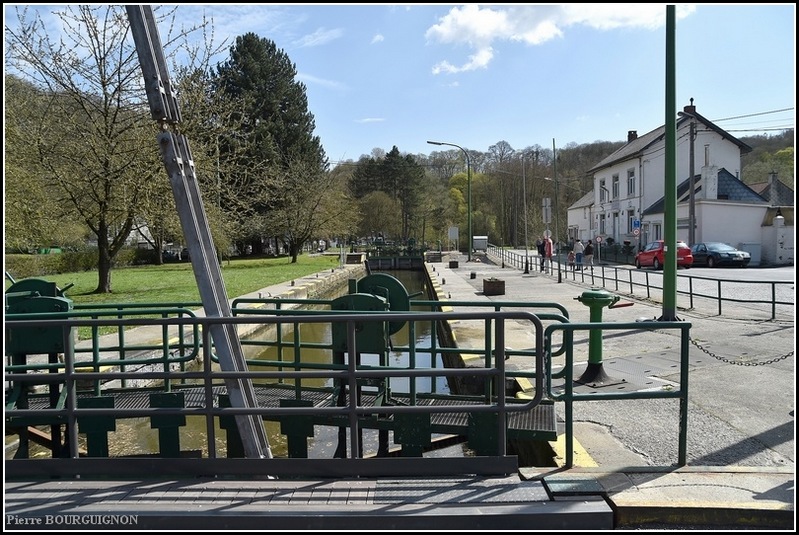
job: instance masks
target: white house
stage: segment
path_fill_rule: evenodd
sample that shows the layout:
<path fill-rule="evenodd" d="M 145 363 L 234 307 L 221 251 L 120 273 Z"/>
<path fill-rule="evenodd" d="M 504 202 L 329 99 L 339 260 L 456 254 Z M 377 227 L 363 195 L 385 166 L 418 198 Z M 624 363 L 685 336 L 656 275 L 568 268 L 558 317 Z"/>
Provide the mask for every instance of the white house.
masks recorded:
<path fill-rule="evenodd" d="M 687 242 L 721 241 L 749 251 L 753 254 L 752 266 L 762 262 L 770 265 L 793 264 L 793 191 L 772 176 L 766 186 L 757 191 L 740 180 L 741 155 L 752 150 L 748 146 L 700 115 L 693 104 L 685 107 L 677 119 L 675 157 L 677 192 L 677 239 Z M 622 243 L 626 241 L 637 248 L 653 240 L 662 239 L 665 214 L 665 125 L 642 136 L 633 131 L 628 132 L 628 142 L 589 170 L 594 179 L 594 189 L 568 208 L 569 237 L 583 240 L 600 238 L 606 242 Z M 692 241 L 689 222 L 692 203 L 695 223 Z M 784 219 L 775 218 L 778 210 Z M 785 230 L 775 230 L 784 224 Z"/>

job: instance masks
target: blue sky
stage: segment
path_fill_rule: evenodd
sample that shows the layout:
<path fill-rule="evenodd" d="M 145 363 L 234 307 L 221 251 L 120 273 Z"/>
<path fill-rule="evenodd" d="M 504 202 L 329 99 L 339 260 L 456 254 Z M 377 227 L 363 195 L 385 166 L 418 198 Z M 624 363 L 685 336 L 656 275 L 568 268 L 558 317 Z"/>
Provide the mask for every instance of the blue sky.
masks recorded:
<path fill-rule="evenodd" d="M 266 4 L 262 5 L 205 4 L 178 7 L 183 24 L 199 22 L 204 14 L 212 19 L 217 42 L 251 32 L 275 42 L 296 66 L 298 78 L 307 88 L 309 110 L 315 117 L 316 131 L 331 162 L 357 159 L 376 148 L 388 152 L 394 145 L 403 153 L 420 154 L 449 148 L 426 144 L 427 139 L 453 143 L 472 150 L 486 151 L 499 141 L 507 141 L 515 150 L 538 144 L 546 148 L 600 141 L 624 141 L 630 129 L 642 134 L 665 124 L 666 99 L 666 4 L 555 4 L 501 5 L 497 4 L 361 5 Z M 795 4 L 687 4 L 677 6 L 675 41 L 675 106 L 678 112 L 693 98 L 698 112 L 737 136 L 772 134 L 795 125 Z M 6 4 L 6 15 L 14 13 Z"/>

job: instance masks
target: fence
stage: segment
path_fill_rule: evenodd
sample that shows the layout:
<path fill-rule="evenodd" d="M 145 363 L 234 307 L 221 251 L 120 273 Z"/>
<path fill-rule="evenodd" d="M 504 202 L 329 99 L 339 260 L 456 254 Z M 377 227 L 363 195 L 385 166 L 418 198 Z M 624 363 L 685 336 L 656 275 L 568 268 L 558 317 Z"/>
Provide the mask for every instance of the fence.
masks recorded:
<path fill-rule="evenodd" d="M 738 315 L 755 319 L 793 319 L 795 304 L 794 281 L 746 281 L 689 275 L 684 270 L 677 274 L 677 285 L 678 307 L 689 310 L 701 310 L 720 315 Z M 662 301 L 663 271 L 640 269 L 602 263 L 595 257 L 593 269 L 570 270 L 563 258 L 555 259 L 547 269 L 547 274 L 555 277 L 627 294 L 644 299 Z M 539 271 L 540 256 L 532 250 L 525 254 L 491 245 L 487 253 L 494 262 L 521 270 Z"/>
<path fill-rule="evenodd" d="M 206 419 L 208 459 L 217 458 L 215 431 L 217 423 L 229 430 L 232 417 L 245 414 L 286 423 L 311 418 L 337 418 L 335 425 L 348 431 L 351 444 L 357 444 L 359 430 L 365 425 L 381 423 L 390 415 L 413 431 L 401 432 L 412 452 L 417 445 L 420 422 L 429 422 L 433 414 L 460 414 L 483 423 L 475 436 L 490 441 L 490 453 L 477 453 L 506 459 L 507 423 L 512 414 L 533 410 L 546 399 L 564 401 L 568 407 L 584 398 L 567 388 L 564 395 L 552 391 L 552 378 L 562 378 L 568 386 L 574 381 L 572 337 L 575 331 L 592 332 L 606 327 L 595 323 L 573 323 L 556 313 L 538 315 L 523 311 L 364 313 L 317 311 L 281 315 L 279 310 L 228 318 L 195 317 L 180 313 L 177 317 L 125 318 L 125 311 L 117 309 L 114 318 L 70 318 L 68 313 L 7 315 L 5 329 L 40 328 L 63 334 L 64 351 L 60 362 L 37 363 L 21 354 L 4 370 L 11 389 L 7 394 L 5 415 L 8 428 L 20 428 L 32 425 L 66 425 L 65 456 L 78 461 L 77 466 L 91 462 L 78 454 L 78 432 L 91 434 L 93 452 L 107 451 L 107 432 L 113 431 L 116 419 L 150 417 L 160 433 L 177 437 L 177 430 L 189 415 Z M 455 320 L 484 322 L 484 332 L 492 334 L 479 352 L 481 366 L 462 368 L 381 364 L 361 365 L 358 344 L 366 324 L 427 321 L 435 325 Z M 215 370 L 209 328 L 214 324 L 292 326 L 291 359 L 249 364 L 255 369 L 236 371 Z M 443 407 L 415 401 L 412 396 L 409 404 L 382 405 L 353 394 L 360 383 L 402 377 L 412 380 L 428 377 L 473 377 L 486 382 L 485 395 L 449 397 Z M 346 332 L 348 346 L 346 362 L 333 362 L 319 366 L 301 361 L 300 324 L 339 323 Z M 287 383 L 282 393 L 252 407 L 233 407 L 222 402 L 214 381 L 270 381 L 270 386 Z M 651 322 L 644 326 L 637 324 L 613 325 L 611 329 L 650 330 L 675 329 L 681 331 L 680 360 L 685 382 L 671 392 L 643 391 L 614 395 L 614 399 L 651 399 L 667 397 L 688 400 L 687 359 L 689 322 Z M 527 321 L 536 339 L 534 350 L 515 353 L 527 358 L 524 369 L 506 370 L 505 327 L 510 320 Z M 94 332 L 104 327 L 134 328 L 123 340 L 110 334 L 113 345 L 99 348 L 96 336 L 88 360 L 73 349 L 72 331 L 87 326 Z M 178 343 L 168 340 L 170 327 L 201 333 L 201 369 L 175 368 L 176 346 L 196 347 L 197 340 Z M 127 389 L 137 394 L 138 405 L 101 403 L 120 393 L 110 388 L 98 392 L 97 385 L 111 381 L 139 384 L 143 378 L 162 383 L 162 389 Z M 326 404 L 308 405 L 303 396 L 314 389 L 299 388 L 302 382 L 320 377 L 350 388 L 345 404 L 334 390 L 325 393 Z M 528 377 L 534 384 L 534 397 L 511 400 L 502 387 L 492 388 L 488 385 L 505 385 L 510 377 Z M 154 334 L 164 339 L 149 345 L 152 354 L 137 361 L 151 366 L 134 370 L 125 357 L 140 339 L 151 339 Z M 458 349 L 415 346 L 412 340 L 409 346 L 394 351 L 445 353 Z M 679 464 L 684 466 L 686 434 L 685 412 L 681 410 Z M 163 394 L 176 394 L 184 384 L 193 386 L 184 405 Z M 161 456 L 176 456 L 175 464 L 181 463 L 179 446 L 162 447 Z M 566 366 L 553 370 L 551 356 L 566 351 Z M 32 386 L 47 384 L 51 395 L 31 394 Z M 568 342 L 553 350 L 552 336 L 559 332 Z M 567 445 L 573 442 L 571 421 L 566 423 Z M 300 436 L 308 436 L 305 428 L 292 431 Z M 351 458 L 359 458 L 358 448 L 352 448 Z M 141 316 L 142 310 L 134 307 L 129 313 Z M 545 326 L 542 317 L 549 317 L 553 324 Z M 460 469 L 473 469 L 471 465 L 455 465 Z M 474 434 L 471 422 L 464 428 Z M 300 425 L 314 427 L 315 420 Z M 574 461 L 569 453 L 567 467 Z"/>

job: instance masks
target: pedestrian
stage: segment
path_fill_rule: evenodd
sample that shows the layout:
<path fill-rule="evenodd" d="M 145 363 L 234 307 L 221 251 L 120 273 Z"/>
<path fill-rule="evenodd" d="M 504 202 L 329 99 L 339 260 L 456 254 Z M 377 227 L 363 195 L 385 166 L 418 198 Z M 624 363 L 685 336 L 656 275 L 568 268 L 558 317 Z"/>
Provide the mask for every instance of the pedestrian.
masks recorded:
<path fill-rule="evenodd" d="M 588 240 L 584 252 L 584 261 L 586 266 L 590 268 L 593 272 L 593 261 L 594 249 L 593 245 L 592 240 Z"/>
<path fill-rule="evenodd" d="M 570 250 L 567 256 L 567 261 L 568 269 L 575 271 L 576 269 L 576 265 L 575 260 L 576 256 L 574 250 Z"/>
<path fill-rule="evenodd" d="M 575 270 L 582 270 L 583 266 L 582 267 L 584 251 L 584 246 L 581 240 L 577 239 L 574 244 L 575 262 Z"/>
<path fill-rule="evenodd" d="M 552 267 L 552 258 L 554 246 L 553 247 L 553 242 L 549 235 L 544 235 L 544 258 L 545 260 L 544 265 L 549 267 L 550 271 Z"/>
<path fill-rule="evenodd" d="M 546 257 L 545 254 L 545 246 L 543 240 L 539 239 L 537 242 L 537 250 L 539 257 L 540 271 L 544 271 Z"/>

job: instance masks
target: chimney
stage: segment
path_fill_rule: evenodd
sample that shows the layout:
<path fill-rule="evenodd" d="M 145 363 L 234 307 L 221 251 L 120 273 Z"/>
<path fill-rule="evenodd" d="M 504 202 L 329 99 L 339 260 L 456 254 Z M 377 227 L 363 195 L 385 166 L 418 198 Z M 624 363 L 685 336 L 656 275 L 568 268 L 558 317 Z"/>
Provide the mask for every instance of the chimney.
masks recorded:
<path fill-rule="evenodd" d="M 631 131 L 628 131 L 628 136 L 627 141 L 628 143 L 633 141 L 638 138 L 637 133 L 637 131 L 633 130 L 629 130 Z"/>
<path fill-rule="evenodd" d="M 776 171 L 772 171 L 769 175 L 768 185 L 769 191 L 769 201 L 772 206 L 778 206 L 777 174 Z"/>
<path fill-rule="evenodd" d="M 690 100 L 691 104 L 687 106 L 684 106 L 684 113 L 691 114 L 695 114 L 696 112 L 696 108 L 693 104 L 694 99 L 692 97 Z"/>

